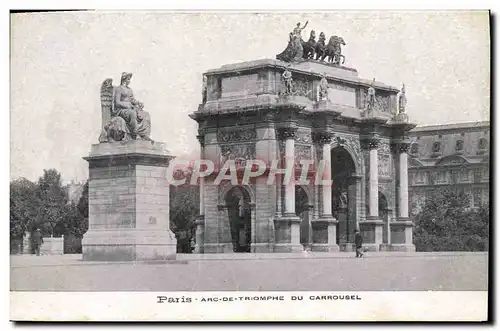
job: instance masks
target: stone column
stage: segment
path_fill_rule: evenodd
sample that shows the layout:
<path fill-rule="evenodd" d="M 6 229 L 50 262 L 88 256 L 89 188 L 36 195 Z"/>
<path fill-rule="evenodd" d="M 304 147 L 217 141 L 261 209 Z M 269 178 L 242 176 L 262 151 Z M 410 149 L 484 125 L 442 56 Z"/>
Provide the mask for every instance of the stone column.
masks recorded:
<path fill-rule="evenodd" d="M 332 197 L 331 174 L 331 142 L 333 134 L 324 130 L 323 132 L 316 132 L 313 137 L 314 141 L 322 150 L 322 160 L 324 165 L 324 169 L 317 169 L 322 171 L 319 175 L 322 180 L 328 182 L 328 184 L 321 184 L 321 200 L 322 212 L 320 218 L 312 220 L 311 224 L 313 235 L 311 250 L 316 251 L 339 251 L 339 247 L 336 241 L 337 224 L 338 222 L 332 215 Z"/>
<path fill-rule="evenodd" d="M 195 222 L 196 228 L 195 249 L 195 253 L 204 253 L 204 240 L 205 224 L 205 220 L 204 213 L 205 215 L 204 196 L 204 187 L 205 187 L 204 183 L 205 181 L 203 177 L 199 179 L 199 191 L 200 189 L 199 197 L 200 201 L 199 202 L 199 215 Z M 200 143 L 200 158 L 203 160 L 205 156 L 204 150 L 204 146 L 205 140 L 204 134 L 199 134 L 201 135 L 196 136 Z"/>
<path fill-rule="evenodd" d="M 378 152 L 377 148 L 378 146 L 378 142 L 372 141 L 369 147 L 370 148 L 369 153 L 369 213 L 368 217 L 372 219 L 378 219 L 379 216 L 378 211 Z"/>
<path fill-rule="evenodd" d="M 379 217 L 378 209 L 379 209 L 378 193 L 379 189 L 378 180 L 378 154 L 379 140 L 375 137 L 371 137 L 363 139 L 363 148 L 369 152 L 369 163 L 368 186 L 368 214 L 365 221 L 359 223 L 360 225 L 360 230 L 364 239 L 364 246 L 371 251 L 378 251 L 383 240 L 383 222 Z"/>
<path fill-rule="evenodd" d="M 390 223 L 391 241 L 391 250 L 400 251 L 415 251 L 415 247 L 413 244 L 412 232 L 413 228 L 413 222 L 409 219 L 408 204 L 409 206 L 408 195 L 408 156 L 409 142 L 405 141 L 395 143 L 391 146 L 393 151 L 397 155 L 398 163 L 397 171 L 398 197 L 398 207 L 397 220 Z"/>
<path fill-rule="evenodd" d="M 300 243 L 300 225 L 301 219 L 295 214 L 295 170 L 293 166 L 293 170 L 292 175 L 289 181 L 283 183 L 284 189 L 284 209 L 282 217 L 275 220 L 276 243 L 274 249 L 275 252 L 294 252 L 303 251 L 303 247 Z M 294 166 L 295 160 L 295 140 L 297 129 L 297 127 L 290 126 L 290 127 L 279 128 L 278 131 L 280 139 L 285 141 L 285 169 L 291 167 L 290 163 Z"/>

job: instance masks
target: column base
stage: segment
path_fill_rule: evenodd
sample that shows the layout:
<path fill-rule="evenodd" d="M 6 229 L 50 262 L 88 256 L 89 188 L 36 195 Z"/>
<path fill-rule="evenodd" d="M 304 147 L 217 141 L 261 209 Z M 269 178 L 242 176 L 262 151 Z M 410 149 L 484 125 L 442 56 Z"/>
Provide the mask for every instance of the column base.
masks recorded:
<path fill-rule="evenodd" d="M 169 230 L 153 230 L 131 229 L 114 230 L 90 230 L 84 236 L 82 242 L 83 260 L 88 261 L 144 261 L 167 260 L 176 260 L 177 241 L 174 234 Z"/>
<path fill-rule="evenodd" d="M 338 252 L 340 251 L 340 247 L 338 245 L 334 244 L 333 245 L 327 244 L 312 244 L 311 247 L 311 251 L 316 252 Z"/>
<path fill-rule="evenodd" d="M 390 223 L 391 235 L 391 244 L 396 247 L 403 245 L 409 246 L 408 250 L 404 251 L 411 251 L 413 245 L 413 250 L 414 248 L 412 235 L 414 223 L 408 218 L 399 218 L 395 221 Z"/>
<path fill-rule="evenodd" d="M 363 243 L 363 250 L 369 252 L 376 252 L 380 251 L 380 244 L 368 243 L 367 244 Z"/>
<path fill-rule="evenodd" d="M 389 247 L 390 251 L 395 252 L 415 252 L 416 250 L 416 249 L 415 245 L 411 244 L 390 244 Z"/>
<path fill-rule="evenodd" d="M 355 245 L 352 243 L 344 243 L 339 245 L 342 252 L 354 252 L 355 250 Z"/>
<path fill-rule="evenodd" d="M 360 221 L 359 224 L 360 231 L 363 238 L 363 247 L 367 246 L 365 247 L 370 251 L 378 251 L 381 244 L 383 244 L 383 230 L 384 222 L 377 217 L 367 217 L 366 221 Z"/>
<path fill-rule="evenodd" d="M 305 250 L 304 249 L 303 245 L 299 244 L 283 243 L 279 243 L 274 245 L 273 252 L 280 253 L 286 252 L 289 253 L 302 252 Z"/>
<path fill-rule="evenodd" d="M 251 252 L 254 253 L 270 253 L 274 252 L 273 244 L 269 243 L 251 243 Z"/>
<path fill-rule="evenodd" d="M 233 244 L 231 243 L 221 243 L 219 244 L 204 244 L 203 249 L 203 250 L 205 254 L 210 253 L 234 253 Z"/>
<path fill-rule="evenodd" d="M 336 241 L 336 226 L 338 222 L 336 219 L 330 216 L 331 217 L 322 217 L 315 219 L 311 221 L 312 237 L 311 251 L 336 252 L 341 251 Z"/>
<path fill-rule="evenodd" d="M 294 214 L 285 214 L 280 218 L 274 219 L 275 229 L 275 244 L 273 248 L 273 252 L 303 252 L 303 246 L 300 242 L 300 224 L 302 220 Z"/>
<path fill-rule="evenodd" d="M 199 215 L 195 221 L 196 229 L 195 247 L 194 252 L 200 254 L 204 253 L 204 236 L 205 224 L 204 215 Z"/>

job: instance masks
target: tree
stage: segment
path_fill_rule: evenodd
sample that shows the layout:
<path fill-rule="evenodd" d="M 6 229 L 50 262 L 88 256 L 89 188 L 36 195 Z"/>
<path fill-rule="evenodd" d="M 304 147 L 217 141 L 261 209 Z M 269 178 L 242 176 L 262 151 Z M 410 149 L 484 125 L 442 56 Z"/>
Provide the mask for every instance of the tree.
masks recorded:
<path fill-rule="evenodd" d="M 25 178 L 21 178 L 10 182 L 10 238 L 18 238 L 23 236 L 26 231 L 30 231 L 35 222 L 39 205 L 39 201 L 37 198 L 36 193 L 37 185 Z"/>
<path fill-rule="evenodd" d="M 88 191 L 88 180 L 84 185 L 81 197 L 76 205 L 71 205 L 73 209 L 70 212 L 70 217 L 68 217 L 68 221 L 66 224 L 66 233 L 73 235 L 81 239 L 88 229 L 88 212 L 89 208 Z"/>
<path fill-rule="evenodd" d="M 170 186 L 170 221 L 171 229 L 175 234 L 178 241 L 178 248 L 179 252 L 190 252 L 190 240 L 195 228 L 195 220 L 199 213 L 199 186 L 184 185 L 182 186 Z"/>
<path fill-rule="evenodd" d="M 457 193 L 455 190 L 449 189 L 436 192 L 431 199 L 427 199 L 423 207 L 421 212 L 416 215 L 415 220 L 415 244 L 418 251 L 483 251 L 488 249 L 489 233 L 489 209 L 486 205 L 478 209 L 470 208 L 470 201 L 467 195 L 463 193 Z"/>
<path fill-rule="evenodd" d="M 37 188 L 37 197 L 40 203 L 37 213 L 36 226 L 39 227 L 44 235 L 61 235 L 62 230 L 58 230 L 55 234 L 56 225 L 62 223 L 66 218 L 65 214 L 69 212 L 67 205 L 67 197 L 61 182 L 61 175 L 56 169 L 50 169 L 48 170 L 44 170 L 44 174 L 39 178 Z M 63 229 L 64 227 L 59 226 L 58 229 Z"/>

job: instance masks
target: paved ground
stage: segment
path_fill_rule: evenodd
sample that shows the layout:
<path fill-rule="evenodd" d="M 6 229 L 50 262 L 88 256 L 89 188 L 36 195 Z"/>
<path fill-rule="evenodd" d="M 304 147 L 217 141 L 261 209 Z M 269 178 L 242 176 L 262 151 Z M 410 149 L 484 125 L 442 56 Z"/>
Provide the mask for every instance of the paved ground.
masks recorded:
<path fill-rule="evenodd" d="M 339 291 L 438 290 L 487 290 L 488 254 L 482 253 L 381 253 L 367 253 L 363 259 L 355 259 L 351 253 L 267 254 L 233 254 L 211 255 L 179 254 L 176 263 L 119 263 L 83 262 L 80 255 L 48 256 L 11 256 L 11 290 L 16 291 L 222 291 L 226 290 L 257 291 Z"/>

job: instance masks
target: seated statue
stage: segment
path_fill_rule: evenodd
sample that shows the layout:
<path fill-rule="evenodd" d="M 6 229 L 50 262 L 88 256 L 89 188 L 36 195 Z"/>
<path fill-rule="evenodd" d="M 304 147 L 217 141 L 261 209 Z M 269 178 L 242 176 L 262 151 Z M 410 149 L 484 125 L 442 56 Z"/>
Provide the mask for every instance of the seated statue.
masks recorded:
<path fill-rule="evenodd" d="M 101 100 L 103 123 L 103 129 L 99 139 L 100 143 L 107 142 L 133 140 L 145 140 L 152 141 L 150 137 L 151 129 L 151 122 L 149 113 L 143 110 L 143 104 L 134 98 L 133 92 L 129 85 L 131 80 L 132 74 L 123 72 L 121 78 L 121 85 L 113 88 L 111 79 L 106 79 L 101 86 Z"/>

